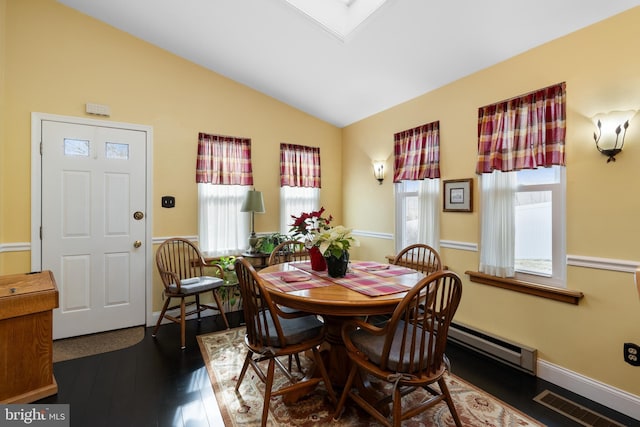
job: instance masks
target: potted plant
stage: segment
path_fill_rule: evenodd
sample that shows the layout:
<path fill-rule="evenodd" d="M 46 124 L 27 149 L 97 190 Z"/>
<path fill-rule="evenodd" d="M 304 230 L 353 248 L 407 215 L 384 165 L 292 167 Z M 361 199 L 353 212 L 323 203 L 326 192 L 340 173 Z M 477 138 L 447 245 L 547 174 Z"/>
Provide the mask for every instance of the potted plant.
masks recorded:
<path fill-rule="evenodd" d="M 234 311 L 232 308 L 239 304 L 240 291 L 237 286 L 238 282 L 237 276 L 235 270 L 235 264 L 236 256 L 224 256 L 210 262 L 213 265 L 218 265 L 223 271 L 223 279 L 225 284 L 217 289 L 218 294 L 226 306 L 225 311 Z"/>
<path fill-rule="evenodd" d="M 326 260 L 328 273 L 332 277 L 345 277 L 349 259 L 349 250 L 352 246 L 355 247 L 359 246 L 359 242 L 352 234 L 352 229 L 340 225 L 315 233 L 312 242 L 313 245 L 318 247 L 320 251 Z"/>
<path fill-rule="evenodd" d="M 319 210 L 308 213 L 303 213 L 297 217 L 292 215 L 293 221 L 290 230 L 294 239 L 301 238 L 305 239 L 305 245 L 309 251 L 312 270 L 323 271 L 326 269 L 326 262 L 319 249 L 317 244 L 312 243 L 315 235 L 330 228 L 329 224 L 334 218 L 330 215 L 327 217 L 323 217 L 324 207 Z"/>
<path fill-rule="evenodd" d="M 268 254 L 272 252 L 275 247 L 288 239 L 288 236 L 280 233 L 274 233 L 259 237 L 257 245 L 258 251 L 264 253 Z"/>

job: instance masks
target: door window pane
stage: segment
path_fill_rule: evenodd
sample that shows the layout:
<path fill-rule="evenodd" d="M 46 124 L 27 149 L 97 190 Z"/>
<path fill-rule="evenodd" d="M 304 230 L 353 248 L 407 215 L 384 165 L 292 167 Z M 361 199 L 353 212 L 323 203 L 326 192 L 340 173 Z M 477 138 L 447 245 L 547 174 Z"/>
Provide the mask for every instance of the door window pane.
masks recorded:
<path fill-rule="evenodd" d="M 64 140 L 64 156 L 73 156 L 88 157 L 90 152 L 90 145 L 89 141 L 85 140 L 70 139 L 66 138 Z"/>
<path fill-rule="evenodd" d="M 129 160 L 129 145 L 127 144 L 120 143 L 106 142 L 105 147 L 105 154 L 107 159 L 124 160 Z"/>

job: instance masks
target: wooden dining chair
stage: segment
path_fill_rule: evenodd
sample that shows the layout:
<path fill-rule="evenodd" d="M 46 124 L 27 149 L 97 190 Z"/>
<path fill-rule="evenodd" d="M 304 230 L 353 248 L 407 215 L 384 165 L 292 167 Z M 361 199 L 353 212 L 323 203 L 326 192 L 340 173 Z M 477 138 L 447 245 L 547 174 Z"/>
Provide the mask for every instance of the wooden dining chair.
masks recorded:
<path fill-rule="evenodd" d="M 271 397 L 281 395 L 285 398 L 289 394 L 303 393 L 323 381 L 330 400 L 335 403 L 337 399 L 318 348 L 325 338 L 325 326 L 316 315 L 292 310 L 283 310 L 272 301 L 261 280 L 251 263 L 241 257 L 236 260 L 236 271 L 241 291 L 246 328 L 245 343 L 247 354 L 236 384 L 237 392 L 250 365 L 265 385 L 265 392 L 262 417 L 262 426 L 266 425 Z M 313 365 L 302 379 L 297 378 L 282 364 L 279 357 L 296 355 L 309 350 L 313 356 Z M 276 366 L 287 378 L 289 382 L 276 390 L 272 390 Z M 258 362 L 269 361 L 265 375 Z M 320 375 L 316 375 L 317 368 Z"/>
<path fill-rule="evenodd" d="M 450 271 L 438 271 L 424 278 L 412 288 L 398 305 L 390 318 L 383 325 L 377 326 L 358 319 L 353 319 L 344 323 L 341 332 L 351 364 L 350 372 L 333 418 L 338 419 L 348 397 L 384 425 L 398 427 L 403 420 L 410 418 L 443 401 L 447 404 L 457 427 L 462 426 L 445 380 L 447 369 L 444 356 L 449 326 L 460 302 L 462 291 L 462 283 L 458 275 Z M 388 393 L 375 402 L 370 402 L 364 396 L 368 394 L 351 390 L 357 374 L 361 375 L 357 384 L 361 385 L 366 383 L 364 376 L 370 375 L 387 384 Z M 400 398 L 417 390 L 426 390 L 426 397 L 421 399 L 410 407 L 403 407 Z M 392 404 L 390 420 L 384 415 Z M 439 386 L 439 390 L 430 386 L 435 383 Z"/>
<path fill-rule="evenodd" d="M 425 244 L 413 244 L 404 248 L 396 255 L 391 264 L 403 266 L 419 271 L 425 274 L 429 274 L 436 271 L 444 269 L 442 263 L 440 256 L 436 250 L 430 246 Z"/>
<path fill-rule="evenodd" d="M 186 339 L 185 334 L 187 317 L 194 313 L 200 321 L 202 311 L 209 309 L 219 311 L 227 329 L 229 324 L 220 299 L 215 290 L 224 284 L 222 269 L 216 265 L 207 265 L 198 248 L 191 242 L 182 238 L 169 238 L 161 244 L 156 253 L 156 265 L 164 286 L 164 292 L 165 302 L 152 334 L 154 338 L 164 318 L 180 325 L 181 333 L 181 349 L 185 348 Z M 205 276 L 204 271 L 205 266 L 215 269 L 220 277 Z M 213 298 L 213 303 L 202 303 L 200 299 L 201 295 L 210 292 Z M 177 315 L 168 314 L 169 312 L 179 308 L 181 312 Z M 180 300 L 176 305 L 170 306 L 172 300 Z M 196 306 L 189 311 L 185 310 L 192 305 Z M 186 299 L 191 297 L 195 298 L 187 303 Z"/>
<path fill-rule="evenodd" d="M 296 240 L 288 240 L 277 245 L 273 250 L 268 261 L 268 265 L 280 264 L 286 262 L 301 261 L 310 259 L 310 255 L 308 250 L 305 246 L 304 242 Z"/>

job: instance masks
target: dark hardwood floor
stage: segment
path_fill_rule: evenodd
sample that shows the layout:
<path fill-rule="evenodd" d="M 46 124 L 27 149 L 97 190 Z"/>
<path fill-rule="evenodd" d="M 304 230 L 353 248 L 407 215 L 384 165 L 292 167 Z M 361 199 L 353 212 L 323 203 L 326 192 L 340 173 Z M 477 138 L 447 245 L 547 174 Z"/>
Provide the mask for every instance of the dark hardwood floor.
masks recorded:
<path fill-rule="evenodd" d="M 163 326 L 155 339 L 151 337 L 151 328 L 146 328 L 145 338 L 133 347 L 108 353 L 55 363 L 54 374 L 59 386 L 58 394 L 41 400 L 35 403 L 70 403 L 71 427 L 182 426 L 195 427 L 220 425 L 215 421 L 215 397 L 196 340 L 196 335 L 224 329 L 220 316 L 206 317 L 201 322 L 189 321 L 187 328 L 187 349 L 179 349 L 179 327 L 173 324 Z M 547 388 L 626 426 L 639 426 L 639 422 L 546 382 L 451 343 L 447 350 L 453 373 L 549 426 L 571 427 L 581 425 L 533 401 L 534 397 Z M 232 327 L 240 325 L 241 315 L 237 312 L 227 314 Z"/>

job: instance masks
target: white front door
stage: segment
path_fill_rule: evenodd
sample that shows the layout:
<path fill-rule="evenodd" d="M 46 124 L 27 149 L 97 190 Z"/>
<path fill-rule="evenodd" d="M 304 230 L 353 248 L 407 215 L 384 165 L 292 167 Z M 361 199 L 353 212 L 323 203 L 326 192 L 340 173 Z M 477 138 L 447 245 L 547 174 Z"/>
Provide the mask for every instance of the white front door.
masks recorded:
<path fill-rule="evenodd" d="M 53 312 L 53 339 L 62 338 L 145 324 L 146 251 L 151 250 L 146 244 L 146 149 L 147 140 L 145 131 L 42 120 L 42 191 L 42 269 L 53 271 L 59 290 L 59 308 Z"/>

